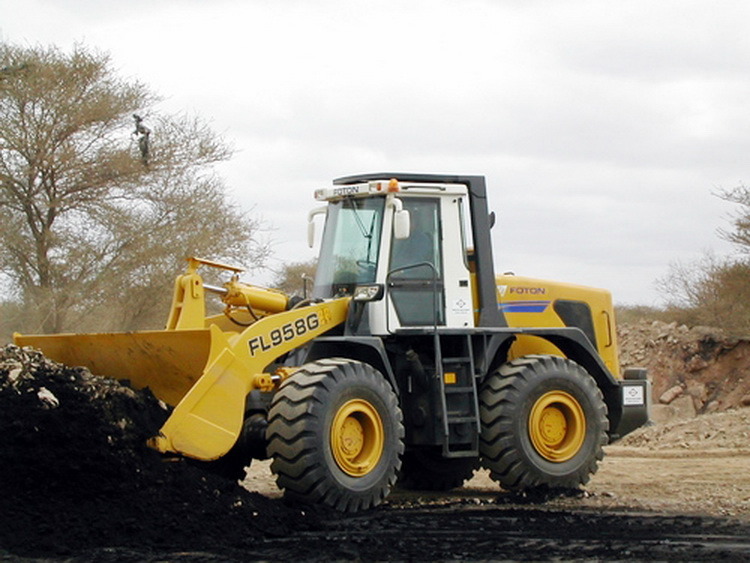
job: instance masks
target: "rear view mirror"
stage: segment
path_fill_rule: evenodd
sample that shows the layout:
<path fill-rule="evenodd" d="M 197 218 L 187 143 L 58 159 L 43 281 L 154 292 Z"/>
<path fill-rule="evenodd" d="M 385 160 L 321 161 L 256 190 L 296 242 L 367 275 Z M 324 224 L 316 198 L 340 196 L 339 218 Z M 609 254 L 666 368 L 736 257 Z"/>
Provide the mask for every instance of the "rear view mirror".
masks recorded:
<path fill-rule="evenodd" d="M 309 221 L 308 224 L 307 234 L 307 238 L 308 248 L 312 248 L 314 244 L 315 232 L 315 224 L 313 221 Z"/>
<path fill-rule="evenodd" d="M 394 231 L 394 237 L 399 240 L 408 238 L 411 230 L 410 225 L 410 215 L 408 210 L 401 209 L 394 212 L 394 223 L 393 227 Z"/>

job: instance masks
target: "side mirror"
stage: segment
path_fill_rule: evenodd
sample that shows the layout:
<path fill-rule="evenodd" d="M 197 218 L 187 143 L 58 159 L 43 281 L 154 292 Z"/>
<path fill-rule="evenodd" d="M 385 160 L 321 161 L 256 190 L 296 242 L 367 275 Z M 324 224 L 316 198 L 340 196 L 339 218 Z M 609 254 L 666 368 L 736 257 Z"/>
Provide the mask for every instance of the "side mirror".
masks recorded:
<path fill-rule="evenodd" d="M 314 244 L 315 236 L 315 225 L 314 221 L 310 220 L 307 227 L 307 242 L 309 248 L 313 248 Z"/>
<path fill-rule="evenodd" d="M 410 215 L 408 210 L 401 209 L 394 212 L 394 223 L 393 227 L 394 231 L 394 237 L 399 240 L 409 238 L 411 229 L 410 224 Z"/>
<path fill-rule="evenodd" d="M 307 239 L 308 245 L 311 249 L 314 245 L 315 235 L 315 225 L 314 220 L 315 216 L 327 213 L 327 206 L 323 206 L 314 209 L 309 212 L 308 217 L 308 222 Z"/>

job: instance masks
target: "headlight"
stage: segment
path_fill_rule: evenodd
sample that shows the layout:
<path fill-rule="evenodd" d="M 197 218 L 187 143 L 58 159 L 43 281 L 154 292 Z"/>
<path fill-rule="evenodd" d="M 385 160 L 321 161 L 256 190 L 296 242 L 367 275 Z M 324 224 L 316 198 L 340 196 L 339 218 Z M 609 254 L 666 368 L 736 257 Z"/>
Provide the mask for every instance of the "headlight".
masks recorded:
<path fill-rule="evenodd" d="M 381 284 L 374 284 L 368 285 L 357 286 L 354 291 L 353 298 L 354 301 L 365 302 L 380 300 L 383 296 L 384 292 L 384 286 Z"/>

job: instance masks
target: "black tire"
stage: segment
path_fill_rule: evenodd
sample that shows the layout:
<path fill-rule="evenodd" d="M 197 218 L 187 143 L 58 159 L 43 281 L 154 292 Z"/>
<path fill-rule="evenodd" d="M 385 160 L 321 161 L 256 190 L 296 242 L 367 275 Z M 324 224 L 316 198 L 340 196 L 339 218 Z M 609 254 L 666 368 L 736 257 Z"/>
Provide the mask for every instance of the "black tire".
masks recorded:
<path fill-rule="evenodd" d="M 241 481 L 245 479 L 247 471 L 254 459 L 267 459 L 264 437 L 266 432 L 267 424 L 265 413 L 257 412 L 246 413 L 242 431 L 236 443 L 229 452 L 217 460 L 209 462 L 202 462 L 209 470 L 222 477 L 237 481 Z"/>
<path fill-rule="evenodd" d="M 464 482 L 472 477 L 475 470 L 479 468 L 479 461 L 477 457 L 463 458 L 444 458 L 438 449 L 418 449 L 405 452 L 402 461 L 401 473 L 399 477 L 398 487 L 406 490 L 425 491 L 447 491 L 463 486 Z"/>
<path fill-rule="evenodd" d="M 521 358 L 507 363 L 484 381 L 480 394 L 480 409 L 481 423 L 480 450 L 483 466 L 490 469 L 491 477 L 508 490 L 516 491 L 542 488 L 561 489 L 574 489 L 588 482 L 603 457 L 603 446 L 607 443 L 608 417 L 602 394 L 593 378 L 578 363 L 556 356 L 533 355 Z"/>
<path fill-rule="evenodd" d="M 367 364 L 352 360 L 336 358 L 319 360 L 305 365 L 284 382 L 274 397 L 269 414 L 268 453 L 273 459 L 271 467 L 286 498 L 307 503 L 321 503 L 344 512 L 357 512 L 380 504 L 395 483 L 400 468 L 404 434 L 402 415 L 395 393 L 380 372 Z"/>

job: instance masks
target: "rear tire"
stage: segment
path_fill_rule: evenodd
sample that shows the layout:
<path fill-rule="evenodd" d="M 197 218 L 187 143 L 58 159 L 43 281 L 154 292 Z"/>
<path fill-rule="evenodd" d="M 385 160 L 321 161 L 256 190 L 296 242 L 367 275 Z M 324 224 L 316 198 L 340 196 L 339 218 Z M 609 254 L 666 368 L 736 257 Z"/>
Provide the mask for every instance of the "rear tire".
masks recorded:
<path fill-rule="evenodd" d="M 271 467 L 286 498 L 307 503 L 321 503 L 344 512 L 354 512 L 378 505 L 389 494 L 401 465 L 404 431 L 401 412 L 394 392 L 382 375 L 368 364 L 348 359 L 321 359 L 305 365 L 284 382 L 274 397 L 269 414 L 268 453 L 273 459 Z"/>
<path fill-rule="evenodd" d="M 555 488 L 574 489 L 587 482 L 598 467 L 598 463 L 603 457 L 603 445 L 607 444 L 608 416 L 602 394 L 593 378 L 579 365 L 561 357 L 536 355 L 523 357 L 505 364 L 485 380 L 480 393 L 480 413 L 482 425 L 480 443 L 481 463 L 491 471 L 491 477 L 507 489 L 515 491 L 538 488 Z"/>
<path fill-rule="evenodd" d="M 400 477 L 398 483 L 399 487 L 406 490 L 425 491 L 447 491 L 463 486 L 464 482 L 472 477 L 475 470 L 479 468 L 479 462 L 477 457 L 465 458 L 444 458 L 438 449 L 418 449 L 408 451 L 404 454 Z"/>

